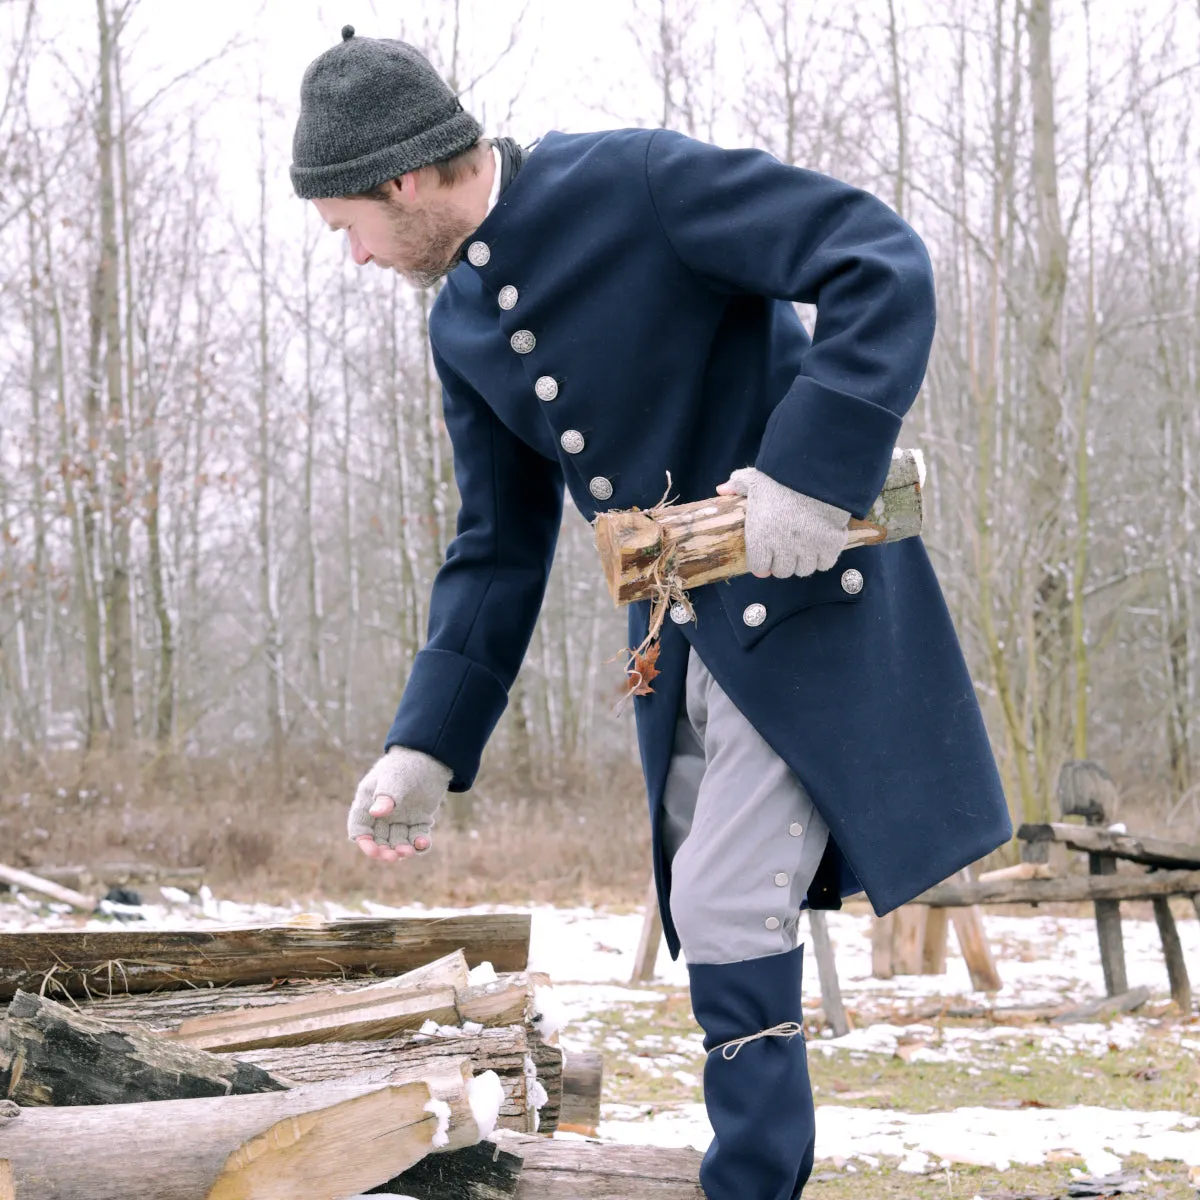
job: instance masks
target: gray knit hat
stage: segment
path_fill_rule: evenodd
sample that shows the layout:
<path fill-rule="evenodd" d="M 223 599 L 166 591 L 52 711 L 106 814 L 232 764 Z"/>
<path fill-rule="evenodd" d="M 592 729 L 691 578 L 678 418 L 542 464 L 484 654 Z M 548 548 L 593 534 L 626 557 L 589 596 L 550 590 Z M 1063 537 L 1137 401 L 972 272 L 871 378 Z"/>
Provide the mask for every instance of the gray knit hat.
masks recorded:
<path fill-rule="evenodd" d="M 387 180 L 451 157 L 470 148 L 482 136 L 482 127 L 463 107 L 430 63 L 417 49 L 399 40 L 356 37 L 352 25 L 343 27 L 341 43 L 320 55 L 308 67 L 301 83 L 301 109 L 293 140 L 293 163 L 289 172 L 296 194 L 304 199 L 344 197 L 365 192 Z"/>

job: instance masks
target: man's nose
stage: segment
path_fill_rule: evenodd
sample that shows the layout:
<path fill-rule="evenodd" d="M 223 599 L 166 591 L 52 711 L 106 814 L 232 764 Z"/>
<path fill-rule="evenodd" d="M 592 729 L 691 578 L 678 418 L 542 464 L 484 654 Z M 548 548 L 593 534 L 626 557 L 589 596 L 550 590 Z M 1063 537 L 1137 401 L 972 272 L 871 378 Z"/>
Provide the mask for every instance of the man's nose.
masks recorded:
<path fill-rule="evenodd" d="M 360 266 L 365 266 L 370 262 L 373 256 L 367 252 L 360 241 L 352 235 L 349 236 L 352 257 L 355 263 Z"/>

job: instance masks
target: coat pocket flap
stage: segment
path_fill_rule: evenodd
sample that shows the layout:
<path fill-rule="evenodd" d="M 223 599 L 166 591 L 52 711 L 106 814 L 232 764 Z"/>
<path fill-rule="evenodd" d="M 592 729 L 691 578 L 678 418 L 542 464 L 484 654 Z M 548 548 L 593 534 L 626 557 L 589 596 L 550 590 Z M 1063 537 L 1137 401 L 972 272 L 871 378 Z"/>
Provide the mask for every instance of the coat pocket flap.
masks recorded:
<path fill-rule="evenodd" d="M 744 575 L 714 585 L 739 643 L 749 649 L 783 620 L 807 608 L 828 603 L 856 603 L 866 588 L 864 573 L 842 559 L 833 569 L 804 577 L 760 579 L 752 575 Z"/>

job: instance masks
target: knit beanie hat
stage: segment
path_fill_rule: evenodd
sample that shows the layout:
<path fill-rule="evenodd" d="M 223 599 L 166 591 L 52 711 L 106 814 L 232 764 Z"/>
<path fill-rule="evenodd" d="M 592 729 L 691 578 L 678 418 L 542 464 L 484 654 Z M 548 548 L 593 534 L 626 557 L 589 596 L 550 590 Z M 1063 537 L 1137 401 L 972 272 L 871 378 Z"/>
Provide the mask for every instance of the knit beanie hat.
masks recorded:
<path fill-rule="evenodd" d="M 353 25 L 342 28 L 342 42 L 317 57 L 306 70 L 301 85 L 301 109 L 294 134 L 291 178 L 296 194 L 304 199 L 344 197 L 366 192 L 387 180 L 452 157 L 472 147 L 482 135 L 482 128 L 461 104 L 424 55 L 401 40 L 356 37 Z"/>

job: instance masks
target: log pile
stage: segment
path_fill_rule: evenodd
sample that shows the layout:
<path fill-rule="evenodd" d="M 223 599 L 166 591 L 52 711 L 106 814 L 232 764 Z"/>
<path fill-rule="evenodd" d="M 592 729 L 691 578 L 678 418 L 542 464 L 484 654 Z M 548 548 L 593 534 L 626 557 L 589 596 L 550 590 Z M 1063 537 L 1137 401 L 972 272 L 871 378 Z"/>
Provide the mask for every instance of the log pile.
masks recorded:
<path fill-rule="evenodd" d="M 488 1140 L 554 1130 L 566 1105 L 572 1127 L 593 1133 L 598 1122 L 601 1063 L 593 1056 L 573 1057 L 568 1071 L 543 1008 L 550 980 L 526 970 L 529 918 L 490 916 L 444 920 L 307 923 L 262 929 L 140 933 L 0 934 L 0 980 L 11 1003 L 0 1007 L 0 1154 L 0 1197 L 41 1200 L 152 1195 L 168 1200 L 346 1196 L 373 1191 L 434 1199 L 577 1196 L 578 1152 L 571 1143 Z M 638 1170 L 651 1190 L 668 1175 L 651 1150 L 635 1169 L 615 1161 L 595 1174 L 589 1195 L 630 1195 Z M 682 1189 L 661 1195 L 699 1196 L 694 1171 Z M 529 1146 L 562 1146 L 536 1155 L 528 1173 Z M 50 950 L 64 955 L 53 971 L 46 965 Z M 407 973 L 379 979 L 399 962 Z M 479 964 L 498 960 L 504 972 Z"/>

